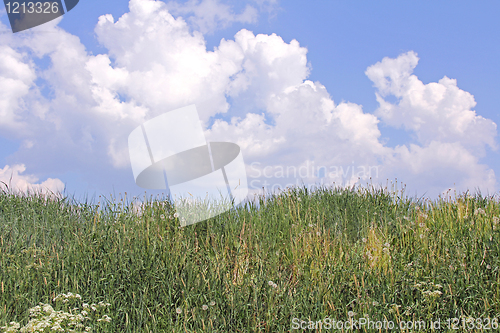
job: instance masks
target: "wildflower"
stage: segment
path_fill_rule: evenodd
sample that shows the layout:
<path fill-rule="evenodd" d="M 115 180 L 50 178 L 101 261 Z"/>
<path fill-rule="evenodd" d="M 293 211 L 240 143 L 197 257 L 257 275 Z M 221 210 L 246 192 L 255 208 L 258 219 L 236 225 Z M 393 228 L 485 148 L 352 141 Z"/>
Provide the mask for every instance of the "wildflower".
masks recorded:
<path fill-rule="evenodd" d="M 204 304 L 202 307 L 202 308 L 204 311 L 208 310 L 208 306 Z"/>
<path fill-rule="evenodd" d="M 422 222 L 420 223 L 419 224 L 420 227 L 424 227 L 425 225 L 426 224 Z"/>
<path fill-rule="evenodd" d="M 321 234 L 322 233 L 318 231 L 316 234 L 318 235 L 316 236 L 320 236 Z"/>
<path fill-rule="evenodd" d="M 353 317 L 357 314 L 352 311 L 349 311 L 348 314 L 349 317 Z"/>
<path fill-rule="evenodd" d="M 425 219 L 429 218 L 428 217 L 428 215 L 424 213 L 421 213 L 420 216 Z"/>
<path fill-rule="evenodd" d="M 162 220 L 166 218 L 165 217 L 162 213 L 160 216 L 160 217 Z"/>
<path fill-rule="evenodd" d="M 372 302 L 373 306 L 378 306 L 379 304 L 379 302 L 375 301 Z"/>
<path fill-rule="evenodd" d="M 495 225 L 499 223 L 500 222 L 500 218 L 498 217 L 493 217 L 493 224 Z"/>
<path fill-rule="evenodd" d="M 111 318 L 109 316 L 105 315 L 101 318 L 96 320 L 99 322 L 102 321 L 110 322 L 111 320 Z"/>
<path fill-rule="evenodd" d="M 387 249 L 388 248 L 390 247 L 390 244 L 386 242 L 384 245 Z"/>
<path fill-rule="evenodd" d="M 491 269 L 491 266 L 489 264 L 485 267 L 488 269 Z"/>
<path fill-rule="evenodd" d="M 423 234 L 422 234 L 419 235 L 422 240 L 424 236 Z"/>
<path fill-rule="evenodd" d="M 485 210 L 481 208 L 477 208 L 479 209 L 475 210 L 474 215 L 483 214 L 485 214 Z"/>
<path fill-rule="evenodd" d="M 367 242 L 367 239 L 366 238 L 362 238 L 362 242 L 365 243 Z"/>
<path fill-rule="evenodd" d="M 181 314 L 182 312 L 181 308 L 177 308 L 176 311 L 177 314 Z"/>
<path fill-rule="evenodd" d="M 442 294 L 442 292 L 438 290 L 434 290 L 436 291 L 424 291 L 423 293 L 426 295 L 433 297 L 437 297 Z"/>
<path fill-rule="evenodd" d="M 384 247 L 382 250 L 383 252 L 388 253 L 389 253 L 389 249 Z"/>
<path fill-rule="evenodd" d="M 277 288 L 277 284 L 272 281 L 269 281 L 268 284 L 274 288 Z"/>
<path fill-rule="evenodd" d="M 180 215 L 176 212 L 176 214 L 175 212 L 173 216 L 175 217 L 173 218 L 178 218 L 179 216 Z"/>
<path fill-rule="evenodd" d="M 208 304 L 211 306 L 215 306 L 215 301 L 212 301 Z"/>

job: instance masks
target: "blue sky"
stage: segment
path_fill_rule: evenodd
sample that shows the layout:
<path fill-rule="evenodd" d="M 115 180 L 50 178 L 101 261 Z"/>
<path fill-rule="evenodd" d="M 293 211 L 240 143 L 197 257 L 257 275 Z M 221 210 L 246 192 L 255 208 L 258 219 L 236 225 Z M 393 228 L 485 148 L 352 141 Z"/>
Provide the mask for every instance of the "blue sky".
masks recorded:
<path fill-rule="evenodd" d="M 303 181 L 354 184 L 356 176 L 337 174 L 338 168 L 379 166 L 377 175 L 360 174 L 364 184 L 371 175 L 374 184 L 396 179 L 406 183 L 409 194 L 436 196 L 451 187 L 460 191 L 480 189 L 484 193 L 498 193 L 499 157 L 496 125 L 500 123 L 498 56 L 500 52 L 498 2 L 431 1 L 387 1 L 367 2 L 337 1 L 180 1 L 161 6 L 150 0 L 119 1 L 81 0 L 77 7 L 58 20 L 22 33 L 11 34 L 5 10 L 1 15 L 0 57 L 14 61 L 16 67 L 0 66 L 0 85 L 4 87 L 4 121 L 0 121 L 0 180 L 13 183 L 21 189 L 29 185 L 53 188 L 65 183 L 67 192 L 77 196 L 126 192 L 137 195 L 146 191 L 135 185 L 127 155 L 126 137 L 131 130 L 146 120 L 167 111 L 194 103 L 206 125 L 206 137 L 213 141 L 228 141 L 240 144 L 251 183 L 256 190 L 267 182 L 269 188 L 295 182 L 296 174 L 281 178 L 280 170 L 316 163 L 333 172 L 327 178 L 311 169 Z M 135 70 L 146 74 L 154 63 L 164 67 L 144 91 L 136 81 L 127 79 Z M 186 68 L 186 79 L 177 81 L 181 94 L 161 96 L 171 77 L 184 77 L 181 68 Z M 175 62 L 178 54 L 188 55 L 192 49 L 194 71 L 189 73 L 189 64 Z M 127 12 L 136 22 L 119 25 L 119 19 Z M 168 20 L 153 20 L 171 13 L 180 25 Z M 143 40 L 148 34 L 147 25 L 157 42 Z M 113 21 L 100 19 L 105 14 L 113 15 Z M 265 167 L 274 177 L 262 177 Z M 101 95 L 103 91 L 114 98 L 111 102 Z M 194 46 L 205 42 L 206 51 Z"/>

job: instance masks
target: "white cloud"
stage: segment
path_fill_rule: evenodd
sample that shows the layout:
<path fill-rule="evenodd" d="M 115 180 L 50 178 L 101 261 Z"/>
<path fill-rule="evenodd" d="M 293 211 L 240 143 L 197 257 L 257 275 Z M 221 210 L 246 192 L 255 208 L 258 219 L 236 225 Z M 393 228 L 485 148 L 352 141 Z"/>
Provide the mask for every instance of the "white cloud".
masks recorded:
<path fill-rule="evenodd" d="M 479 161 L 487 146 L 495 148 L 496 124 L 478 115 L 471 109 L 476 106 L 472 95 L 458 88 L 456 81 L 445 78 L 436 83 L 423 84 L 412 72 L 419 61 L 413 51 L 394 59 L 386 58 L 367 69 L 366 74 L 374 82 L 380 107 L 375 115 L 363 112 L 362 106 L 352 103 L 335 104 L 324 85 L 307 80 L 311 68 L 307 61 L 307 50 L 294 40 L 287 44 L 278 35 L 255 35 L 244 28 L 234 36 L 234 40 L 222 40 L 214 51 L 207 51 L 202 32 L 192 30 L 182 17 L 173 18 L 164 2 L 151 0 L 130 0 L 130 12 L 116 20 L 110 15 L 101 16 L 95 30 L 98 39 L 109 52 L 91 56 L 76 37 L 55 26 L 44 27 L 52 33 L 15 36 L 8 43 L 0 38 L 0 56 L 12 63 L 8 68 L 0 66 L 0 80 L 17 79 L 3 99 L 10 119 L 0 124 L 10 131 L 9 137 L 23 142 L 18 152 L 8 158 L 16 164 L 15 174 L 30 185 L 38 181 L 32 176 L 21 176 L 25 168 L 36 174 L 78 172 L 90 183 L 103 191 L 133 183 L 128 156 L 127 137 L 132 130 L 146 120 L 168 111 L 195 103 L 210 141 L 231 141 L 239 144 L 250 172 L 289 167 L 289 173 L 264 179 L 270 183 L 285 185 L 295 177 L 294 169 L 312 167 L 303 178 L 309 182 L 319 181 L 318 167 L 325 166 L 326 181 L 349 184 L 375 176 L 374 183 L 397 177 L 413 188 L 435 194 L 456 184 L 461 187 L 491 189 L 497 188 L 493 170 Z M 209 29 L 233 22 L 248 20 L 217 1 L 191 2 L 175 9 L 195 14 L 190 18 Z M 388 148 L 380 141 L 379 121 L 415 132 L 419 140 L 418 144 Z M 40 69 L 33 65 L 34 57 L 50 56 L 52 65 L 47 69 Z M 37 78 L 41 78 L 53 91 L 53 96 L 41 96 Z M 204 5 L 211 9 L 205 17 L 197 14 Z M 395 95 L 400 101 L 395 104 L 386 101 L 388 95 Z M 358 172 L 362 168 L 376 167 L 376 173 Z M 15 131 L 17 124 L 23 124 L 24 131 Z M 58 185 L 57 180 L 47 180 L 52 187 Z M 219 118 L 208 128 L 213 117 Z"/>
<path fill-rule="evenodd" d="M 176 15 L 180 15 L 186 17 L 196 30 L 202 32 L 203 34 L 212 33 L 217 30 L 222 29 L 236 22 L 243 23 L 256 23 L 258 16 L 258 10 L 253 6 L 247 4 L 242 12 L 238 14 L 235 14 L 230 6 L 218 0 L 190 0 L 180 5 L 178 2 L 170 1 L 167 5 L 170 12 Z M 262 2 L 261 6 L 268 5 Z"/>
<path fill-rule="evenodd" d="M 7 45 L 0 45 L 0 128 L 14 130 L 20 130 L 23 126 L 23 120 L 21 115 L 26 108 L 23 98 L 29 93 L 31 87 L 36 79 L 36 75 L 32 63 L 26 62 L 26 56 Z"/>
<path fill-rule="evenodd" d="M 30 193 L 57 194 L 61 193 L 64 189 L 65 186 L 63 182 L 58 179 L 49 178 L 39 184 L 35 184 L 38 182 L 38 178 L 33 175 L 23 174 L 26 168 L 23 164 L 11 166 L 7 165 L 2 169 L 0 169 L 0 189 L 5 190 L 10 189 L 16 192 Z"/>
<path fill-rule="evenodd" d="M 409 52 L 394 59 L 386 58 L 367 69 L 366 74 L 373 82 L 377 90 L 376 97 L 380 105 L 375 114 L 389 125 L 397 127 L 403 126 L 407 130 L 415 132 L 420 143 L 427 145 L 432 141 L 449 142 L 458 142 L 484 155 L 485 144 L 495 149 L 496 124 L 492 121 L 479 116 L 472 108 L 477 105 L 472 94 L 458 88 L 456 80 L 445 77 L 438 81 L 425 84 L 412 73 L 418 62 L 418 58 L 415 52 Z M 384 97 L 394 95 L 399 100 L 396 104 L 388 102 Z"/>

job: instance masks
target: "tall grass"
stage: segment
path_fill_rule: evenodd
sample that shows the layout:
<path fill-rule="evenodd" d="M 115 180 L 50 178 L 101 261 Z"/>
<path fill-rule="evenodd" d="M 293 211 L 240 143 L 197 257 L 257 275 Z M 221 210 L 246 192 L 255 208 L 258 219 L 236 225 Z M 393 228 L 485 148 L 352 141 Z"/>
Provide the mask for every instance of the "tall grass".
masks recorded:
<path fill-rule="evenodd" d="M 94 326 L 96 332 L 287 332 L 293 330 L 293 319 L 317 321 L 326 318 L 338 320 L 358 320 L 362 317 L 382 321 L 434 320 L 456 318 L 465 324 L 467 318 L 496 318 L 500 317 L 499 236 L 500 203 L 493 197 L 465 194 L 433 200 L 407 198 L 403 193 L 369 187 L 349 188 L 291 189 L 270 198 L 259 197 L 238 208 L 197 224 L 182 228 L 173 208 L 166 200 L 145 199 L 138 212 L 128 200 L 110 199 L 101 204 L 78 203 L 67 198 L 49 199 L 41 195 L 26 196 L 0 191 L 0 327 L 14 321 L 24 325 L 29 321 L 29 309 L 40 303 L 52 304 L 56 295 L 67 292 L 77 293 L 90 303 L 106 302 L 111 305 L 106 310 L 112 322 Z"/>

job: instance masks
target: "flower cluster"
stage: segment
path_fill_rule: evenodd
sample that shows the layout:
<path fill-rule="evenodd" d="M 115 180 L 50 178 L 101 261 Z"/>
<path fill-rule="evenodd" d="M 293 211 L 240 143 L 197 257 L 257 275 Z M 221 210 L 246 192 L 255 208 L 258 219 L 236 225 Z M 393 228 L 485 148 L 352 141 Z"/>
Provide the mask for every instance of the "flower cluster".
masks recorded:
<path fill-rule="evenodd" d="M 277 284 L 272 281 L 268 281 L 269 286 L 270 286 L 276 289 L 278 287 Z"/>
<path fill-rule="evenodd" d="M 94 312 L 100 308 L 104 308 L 112 305 L 108 303 L 100 302 L 97 304 L 91 304 L 83 303 L 82 308 L 85 309 L 78 313 L 79 308 L 74 308 L 68 312 L 60 310 L 56 311 L 51 305 L 42 303 L 30 309 L 29 310 L 31 320 L 23 328 L 18 322 L 11 322 L 6 326 L 0 328 L 7 332 L 60 332 L 91 332 L 93 327 L 83 324 L 86 320 L 91 321 L 92 319 L 89 315 L 91 311 Z M 81 295 L 71 293 L 63 294 L 58 294 L 52 301 L 66 303 L 76 299 L 81 300 Z M 111 318 L 107 315 L 97 318 L 97 322 L 110 322 Z"/>

